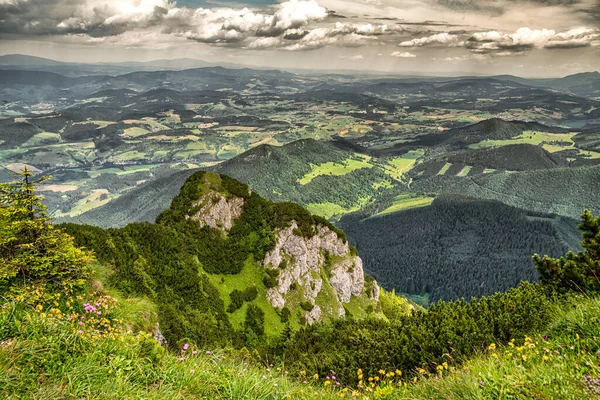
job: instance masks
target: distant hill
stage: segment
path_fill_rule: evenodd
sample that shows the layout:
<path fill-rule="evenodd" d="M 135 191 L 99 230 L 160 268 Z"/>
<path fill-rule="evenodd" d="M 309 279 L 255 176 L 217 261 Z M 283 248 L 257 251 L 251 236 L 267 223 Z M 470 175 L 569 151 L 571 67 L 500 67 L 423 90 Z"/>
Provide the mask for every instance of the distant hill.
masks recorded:
<path fill-rule="evenodd" d="M 587 208 L 596 213 L 600 213 L 600 166 L 592 166 L 513 172 L 502 172 L 478 175 L 467 179 L 453 176 L 433 176 L 427 179 L 415 180 L 411 185 L 411 189 L 417 192 L 467 195 L 482 199 L 497 200 L 509 205 L 532 211 L 553 213 L 572 218 L 578 218 L 582 211 Z"/>
<path fill-rule="evenodd" d="M 144 184 L 123 195 L 103 206 L 93 209 L 73 218 L 60 218 L 58 222 L 72 222 L 93 225 L 106 228 L 113 227 L 122 227 L 130 223 L 139 222 L 154 222 L 159 214 L 168 207 L 187 179 L 196 171 L 192 170 L 179 171 Z"/>
<path fill-rule="evenodd" d="M 448 163 L 452 164 L 446 174 L 455 175 L 468 168 L 468 175 L 473 176 L 479 174 L 488 169 L 495 170 L 522 171 L 557 168 L 566 166 L 565 160 L 550 153 L 539 146 L 528 144 L 514 144 L 494 148 L 472 149 L 448 154 L 420 164 L 411 170 L 411 175 L 416 179 L 422 179 L 436 175 L 444 165 Z"/>
<path fill-rule="evenodd" d="M 333 142 L 318 141 L 313 139 L 304 139 L 282 146 L 260 145 L 216 166 L 212 170 L 232 177 L 248 184 L 251 188 L 267 198 L 276 201 L 292 201 L 308 207 L 314 212 L 328 208 L 332 208 L 329 214 L 333 215 L 359 206 L 366 199 L 377 196 L 384 188 L 386 182 L 390 186 L 393 181 L 391 177 L 365 158 L 343 147 L 339 147 Z M 186 171 L 143 185 L 101 207 L 87 212 L 75 218 L 77 222 L 107 227 L 114 226 L 122 226 L 128 222 L 143 221 L 153 221 L 159 210 L 165 208 L 191 172 Z M 306 182 L 300 180 L 309 174 L 317 171 L 311 179 Z M 340 172 L 333 173 L 335 166 L 341 168 Z"/>
<path fill-rule="evenodd" d="M 33 56 L 17 54 L 11 54 L 9 55 L 4 55 L 0 56 L 0 65 L 21 66 L 56 66 L 66 64 L 66 63 L 45 58 Z"/>

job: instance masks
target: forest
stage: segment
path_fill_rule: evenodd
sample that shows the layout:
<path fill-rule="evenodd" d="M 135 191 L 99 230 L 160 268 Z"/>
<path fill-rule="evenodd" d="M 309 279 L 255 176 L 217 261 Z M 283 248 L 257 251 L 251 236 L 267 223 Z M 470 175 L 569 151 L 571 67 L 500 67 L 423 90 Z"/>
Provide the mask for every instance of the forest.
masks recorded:
<path fill-rule="evenodd" d="M 431 301 L 448 300 L 486 296 L 515 287 L 522 281 L 537 282 L 537 273 L 531 261 L 531 254 L 538 253 L 556 256 L 564 253 L 569 247 L 562 235 L 567 233 L 563 229 L 576 230 L 577 221 L 566 218 L 564 225 L 557 229 L 556 222 L 562 218 L 539 213 L 531 213 L 493 201 L 478 200 L 454 195 L 437 197 L 431 206 L 367 218 L 361 213 L 347 215 L 341 219 L 338 225 L 345 231 L 365 262 L 366 269 L 386 288 L 413 295 L 427 295 Z"/>

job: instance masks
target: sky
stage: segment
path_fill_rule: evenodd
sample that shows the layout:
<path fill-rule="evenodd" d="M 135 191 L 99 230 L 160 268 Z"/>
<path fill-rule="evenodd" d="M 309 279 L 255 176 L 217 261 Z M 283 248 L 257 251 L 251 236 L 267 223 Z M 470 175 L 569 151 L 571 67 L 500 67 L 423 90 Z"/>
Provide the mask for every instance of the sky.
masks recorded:
<path fill-rule="evenodd" d="M 243 0 L 0 0 L 0 54 L 26 54 L 73 62 L 114 62 L 185 58 L 195 58 L 218 63 L 232 63 L 272 68 L 440 75 L 463 74 L 511 74 L 527 77 L 562 76 L 579 72 L 600 70 L 600 0 Z"/>

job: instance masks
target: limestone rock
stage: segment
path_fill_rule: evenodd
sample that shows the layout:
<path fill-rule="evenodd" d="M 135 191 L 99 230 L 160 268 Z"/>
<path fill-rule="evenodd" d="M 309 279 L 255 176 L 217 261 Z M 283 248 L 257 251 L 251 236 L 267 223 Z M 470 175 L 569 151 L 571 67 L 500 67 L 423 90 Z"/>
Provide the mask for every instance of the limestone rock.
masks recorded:
<path fill-rule="evenodd" d="M 205 226 L 209 226 L 213 228 L 218 229 L 226 233 L 232 228 L 234 220 L 243 213 L 244 199 L 240 197 L 233 197 L 228 199 L 222 194 L 215 192 L 211 192 L 202 196 L 194 205 L 201 208 L 191 218 L 198 221 L 201 227 Z"/>
<path fill-rule="evenodd" d="M 277 240 L 273 250 L 266 254 L 263 262 L 266 267 L 279 269 L 279 274 L 276 286 L 268 290 L 267 297 L 271 305 L 278 308 L 283 308 L 286 303 L 286 296 L 290 291 L 293 285 L 301 286 L 304 297 L 303 301 L 307 301 L 314 305 L 313 310 L 305 315 L 307 323 L 311 324 L 321 318 L 323 311 L 315 302 L 317 297 L 327 283 L 323 281 L 321 268 L 325 265 L 327 254 L 334 260 L 330 266 L 330 274 L 329 283 L 334 290 L 337 298 L 333 300 L 336 304 L 332 311 L 341 316 L 346 315 L 342 303 L 348 303 L 352 296 L 362 296 L 364 289 L 364 277 L 362 260 L 357 256 L 351 254 L 349 246 L 340 239 L 337 234 L 325 226 L 319 226 L 316 234 L 309 238 L 297 235 L 294 231 L 298 228 L 297 224 L 294 220 L 290 227 L 280 230 L 277 235 Z"/>
<path fill-rule="evenodd" d="M 380 293 L 380 287 L 376 281 L 373 281 L 372 288 L 372 292 L 371 296 L 374 300 L 379 301 Z"/>
<path fill-rule="evenodd" d="M 306 321 L 309 325 L 321 319 L 322 312 L 321 308 L 317 305 L 316 304 L 310 312 L 306 312 L 305 317 Z"/>

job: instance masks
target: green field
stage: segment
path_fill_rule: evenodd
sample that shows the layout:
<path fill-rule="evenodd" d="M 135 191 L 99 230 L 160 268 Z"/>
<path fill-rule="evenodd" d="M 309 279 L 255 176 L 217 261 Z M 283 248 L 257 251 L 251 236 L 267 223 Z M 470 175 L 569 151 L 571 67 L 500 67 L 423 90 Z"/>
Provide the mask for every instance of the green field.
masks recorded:
<path fill-rule="evenodd" d="M 297 181 L 302 185 L 306 185 L 318 176 L 324 175 L 337 176 L 342 176 L 359 169 L 366 168 L 373 168 L 373 164 L 369 163 L 371 157 L 363 155 L 358 156 L 362 159 L 353 158 L 349 158 L 339 163 L 333 162 L 329 162 L 318 165 L 311 165 L 312 170 Z"/>
<path fill-rule="evenodd" d="M 374 216 L 380 216 L 400 211 L 427 206 L 431 205 L 434 199 L 433 197 L 418 196 L 414 196 L 411 194 L 406 193 L 404 194 L 398 195 L 395 199 L 394 203 L 383 211 Z"/>
<path fill-rule="evenodd" d="M 426 152 L 422 149 L 417 150 L 412 150 L 406 153 L 399 157 L 391 158 L 387 160 L 387 164 L 383 164 L 384 172 L 390 176 L 395 180 L 402 181 L 403 175 L 412 169 L 416 165 L 418 161 Z"/>
<path fill-rule="evenodd" d="M 245 263 L 240 273 L 233 275 L 221 275 L 207 274 L 211 282 L 218 290 L 226 308 L 230 302 L 229 294 L 236 289 L 242 291 L 251 286 L 250 282 L 262 282 L 264 272 L 258 267 L 253 259 L 249 258 Z M 266 288 L 262 285 L 257 285 L 258 295 L 256 299 L 251 303 L 261 308 L 264 312 L 264 324 L 266 333 L 271 333 L 281 331 L 283 324 L 280 317 L 268 301 L 266 295 Z M 230 320 L 233 326 L 237 329 L 243 328 L 244 320 L 248 303 L 246 301 L 242 307 L 229 315 Z M 290 318 L 289 322 L 294 327 L 298 328 L 298 318 Z"/>
<path fill-rule="evenodd" d="M 457 173 L 456 176 L 461 177 L 467 176 L 472 168 L 472 166 L 465 166 L 462 170 Z"/>
<path fill-rule="evenodd" d="M 572 139 L 577 133 L 574 132 L 561 134 L 543 132 L 525 131 L 520 135 L 507 140 L 487 140 L 468 146 L 471 148 L 479 148 L 496 147 L 515 144 L 527 144 L 538 145 L 543 143 L 546 144 L 553 144 L 555 152 L 557 147 L 562 147 L 563 150 L 574 147 L 574 143 Z M 557 143 L 565 143 L 566 145 L 560 145 Z"/>
<path fill-rule="evenodd" d="M 440 170 L 437 174 L 438 175 L 445 175 L 445 173 L 449 170 L 452 165 L 451 163 L 446 163 Z"/>

